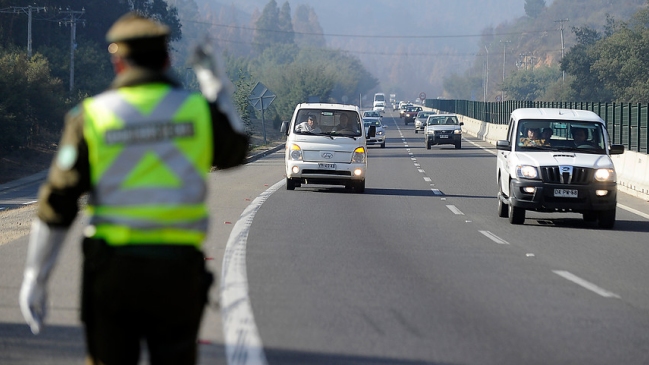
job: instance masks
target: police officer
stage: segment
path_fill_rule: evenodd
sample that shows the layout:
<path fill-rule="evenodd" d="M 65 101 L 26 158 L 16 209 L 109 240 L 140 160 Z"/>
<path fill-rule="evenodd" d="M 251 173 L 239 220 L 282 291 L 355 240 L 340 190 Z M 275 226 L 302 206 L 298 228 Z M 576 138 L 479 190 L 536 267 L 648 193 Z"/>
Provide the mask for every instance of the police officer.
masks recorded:
<path fill-rule="evenodd" d="M 20 301 L 21 310 L 34 335 L 40 332 L 46 314 L 47 282 L 67 232 L 78 211 L 77 200 L 83 194 L 89 192 L 87 208 L 90 220 L 84 231 L 81 317 L 84 324 L 89 364 L 137 364 L 140 354 L 140 342 L 146 341 L 151 364 L 194 364 L 197 359 L 197 336 L 212 277 L 206 269 L 201 246 L 207 230 L 206 179 L 211 167 L 228 168 L 244 163 L 249 141 L 233 119 L 233 105 L 224 105 L 220 97 L 211 103 L 199 93 L 186 91 L 164 74 L 170 64 L 167 46 L 169 31 L 167 26 L 131 12 L 117 20 L 106 35 L 116 76 L 108 91 L 83 101 L 67 113 L 62 138 L 47 179 L 40 189 L 38 214 L 32 225 Z"/>

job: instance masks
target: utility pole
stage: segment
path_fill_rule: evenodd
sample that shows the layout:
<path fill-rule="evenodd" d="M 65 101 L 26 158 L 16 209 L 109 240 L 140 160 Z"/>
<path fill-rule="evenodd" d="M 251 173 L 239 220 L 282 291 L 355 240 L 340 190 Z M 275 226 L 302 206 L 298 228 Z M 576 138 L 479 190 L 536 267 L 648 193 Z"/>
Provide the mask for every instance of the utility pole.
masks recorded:
<path fill-rule="evenodd" d="M 36 7 L 31 5 L 26 7 L 19 7 L 13 6 L 9 8 L 5 9 L 0 9 L 0 13 L 17 13 L 22 12 L 28 14 L 28 32 L 27 51 L 28 57 L 31 58 L 32 54 L 32 11 L 40 12 L 42 10 L 46 12 L 47 11 L 45 7 Z"/>
<path fill-rule="evenodd" d="M 484 47 L 487 55 L 486 64 L 485 76 L 486 82 L 485 80 L 484 95 L 484 102 L 486 102 L 488 93 L 489 73 L 489 52 L 487 46 L 485 45 Z"/>
<path fill-rule="evenodd" d="M 58 9 L 60 13 L 65 14 L 69 14 L 69 20 L 59 22 L 59 25 L 64 24 L 67 26 L 67 23 L 71 25 L 70 52 L 70 81 L 69 90 L 71 94 L 74 86 L 74 52 L 76 49 L 76 24 L 79 19 L 85 14 L 85 7 L 80 11 L 74 11 L 69 9 L 63 10 Z M 82 23 L 85 27 L 85 20 L 82 20 Z"/>
<path fill-rule="evenodd" d="M 506 51 L 506 47 L 507 43 L 511 43 L 511 41 L 504 41 L 502 40 L 499 42 L 503 44 L 503 72 L 502 77 L 503 85 L 504 87 L 505 75 L 505 71 Z M 505 102 L 504 101 L 504 89 L 502 89 L 501 92 L 501 101 Z"/>
<path fill-rule="evenodd" d="M 567 17 L 566 19 L 562 19 L 554 21 L 560 23 L 561 46 L 561 60 L 563 60 L 564 54 L 564 37 L 563 33 L 564 27 L 564 22 L 568 22 L 569 20 Z M 562 83 L 565 82 L 565 71 L 562 71 Z"/>

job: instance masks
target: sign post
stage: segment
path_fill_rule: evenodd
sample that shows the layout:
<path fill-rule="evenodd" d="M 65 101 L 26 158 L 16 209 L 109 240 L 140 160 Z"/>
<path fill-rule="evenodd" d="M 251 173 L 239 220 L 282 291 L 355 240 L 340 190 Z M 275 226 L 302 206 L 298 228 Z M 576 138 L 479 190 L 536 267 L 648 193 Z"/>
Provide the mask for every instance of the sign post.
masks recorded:
<path fill-rule="evenodd" d="M 262 123 L 262 128 L 264 144 L 265 146 L 267 143 L 265 125 L 264 114 L 264 110 L 268 108 L 272 102 L 276 97 L 276 95 L 260 82 L 258 82 L 253 89 L 248 99 L 249 103 L 257 110 L 261 111 Z"/>
<path fill-rule="evenodd" d="M 421 92 L 419 95 L 419 99 L 421 100 L 422 104 L 426 98 L 426 94 L 425 92 Z"/>

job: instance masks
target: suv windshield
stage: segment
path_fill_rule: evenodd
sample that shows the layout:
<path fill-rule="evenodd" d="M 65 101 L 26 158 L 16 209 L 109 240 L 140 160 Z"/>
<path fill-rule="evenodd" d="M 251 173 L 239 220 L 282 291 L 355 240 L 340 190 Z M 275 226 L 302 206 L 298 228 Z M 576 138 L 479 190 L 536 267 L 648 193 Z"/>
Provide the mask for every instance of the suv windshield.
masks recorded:
<path fill-rule="evenodd" d="M 298 112 L 294 126 L 294 132 L 298 134 L 311 134 L 335 136 L 338 135 L 356 137 L 362 135 L 360 120 L 358 113 L 351 110 L 315 109 L 302 109 Z"/>
<path fill-rule="evenodd" d="M 523 120 L 519 122 L 515 140 L 516 142 L 516 150 L 528 150 L 539 149 L 561 151 L 569 151 L 599 154 L 605 154 L 605 144 L 604 133 L 606 133 L 601 123 L 584 121 L 546 120 Z"/>

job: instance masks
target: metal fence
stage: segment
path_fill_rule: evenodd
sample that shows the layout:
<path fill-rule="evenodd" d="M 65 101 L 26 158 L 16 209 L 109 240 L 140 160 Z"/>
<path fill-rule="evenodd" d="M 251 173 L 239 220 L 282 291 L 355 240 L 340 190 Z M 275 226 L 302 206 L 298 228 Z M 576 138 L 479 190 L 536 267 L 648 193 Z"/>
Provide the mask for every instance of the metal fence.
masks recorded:
<path fill-rule="evenodd" d="M 605 122 L 613 144 L 623 144 L 627 150 L 648 154 L 649 141 L 647 137 L 649 120 L 649 104 L 613 103 L 578 102 L 544 102 L 522 101 L 488 102 L 461 100 L 426 99 L 424 106 L 448 112 L 460 114 L 489 123 L 500 124 L 508 124 L 510 113 L 514 110 L 520 108 L 554 108 L 588 110 L 597 113 Z"/>

